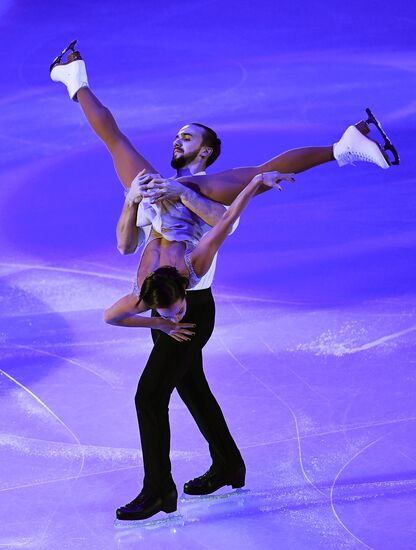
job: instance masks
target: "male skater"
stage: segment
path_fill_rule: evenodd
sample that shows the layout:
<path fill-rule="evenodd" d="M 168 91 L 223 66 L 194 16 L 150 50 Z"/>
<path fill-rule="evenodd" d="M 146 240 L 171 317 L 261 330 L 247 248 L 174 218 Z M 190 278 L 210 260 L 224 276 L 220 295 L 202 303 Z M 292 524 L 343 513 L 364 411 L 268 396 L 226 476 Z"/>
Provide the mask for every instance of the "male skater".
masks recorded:
<path fill-rule="evenodd" d="M 117 519 L 141 519 L 162 510 L 169 511 L 176 507 L 175 492 L 169 458 L 169 426 L 167 417 L 160 421 L 157 417 L 163 413 L 165 395 L 159 395 L 166 379 L 176 371 L 183 373 L 175 383 L 178 393 L 188 408 L 209 445 L 212 465 L 204 475 L 185 483 L 184 493 L 195 495 L 209 494 L 226 485 L 241 487 L 245 484 L 245 465 L 227 426 L 220 408 L 208 385 L 203 369 L 202 348 L 212 334 L 215 318 L 215 306 L 210 287 L 214 276 L 216 260 L 195 288 L 186 292 L 187 316 L 181 320 L 197 324 L 197 334 L 188 342 L 175 342 L 170 336 L 152 329 L 152 337 L 155 345 L 138 386 L 136 397 L 136 407 L 139 424 L 145 472 L 144 487 L 139 497 L 127 505 L 117 510 Z M 200 124 L 191 124 L 180 129 L 174 141 L 171 165 L 176 171 L 176 178 L 183 175 L 204 174 L 206 169 L 220 154 L 221 142 L 212 130 Z M 225 211 L 225 207 L 200 195 L 174 179 L 155 178 L 139 187 L 142 195 L 157 201 L 163 192 L 165 207 L 167 200 L 180 202 L 206 222 L 207 229 L 215 224 Z M 140 196 L 133 202 L 128 193 L 117 227 L 118 248 L 123 253 L 133 253 L 142 239 L 142 226 L 146 227 L 143 210 L 139 210 Z M 158 223 L 162 231 L 169 231 L 168 221 L 163 210 Z M 161 494 L 161 499 L 144 498 L 145 494 Z M 155 429 L 156 425 L 159 432 L 158 437 Z M 142 217 L 137 217 L 138 209 Z"/>

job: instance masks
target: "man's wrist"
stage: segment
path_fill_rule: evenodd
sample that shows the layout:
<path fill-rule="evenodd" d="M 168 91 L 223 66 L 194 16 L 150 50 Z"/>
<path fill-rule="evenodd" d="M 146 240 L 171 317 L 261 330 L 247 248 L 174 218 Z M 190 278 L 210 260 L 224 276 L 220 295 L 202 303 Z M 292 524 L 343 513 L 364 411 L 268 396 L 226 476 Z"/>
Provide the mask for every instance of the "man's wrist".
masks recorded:
<path fill-rule="evenodd" d="M 193 191 L 187 187 L 183 185 L 183 189 L 179 196 L 181 201 L 184 202 L 190 202 L 192 201 Z"/>

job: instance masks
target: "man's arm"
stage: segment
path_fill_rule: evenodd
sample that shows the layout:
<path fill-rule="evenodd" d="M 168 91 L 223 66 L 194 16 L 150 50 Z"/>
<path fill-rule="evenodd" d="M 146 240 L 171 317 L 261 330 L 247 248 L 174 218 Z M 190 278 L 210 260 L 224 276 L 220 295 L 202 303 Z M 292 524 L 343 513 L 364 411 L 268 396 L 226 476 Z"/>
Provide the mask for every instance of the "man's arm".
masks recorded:
<path fill-rule="evenodd" d="M 183 190 L 180 196 L 181 202 L 190 210 L 202 219 L 206 223 L 212 227 L 218 222 L 225 213 L 226 209 L 223 205 L 205 197 L 181 184 Z"/>
<path fill-rule="evenodd" d="M 140 203 L 132 203 L 126 198 L 123 209 L 117 224 L 116 234 L 117 236 L 117 247 L 121 254 L 133 254 L 137 249 L 139 238 L 139 229 L 136 224 L 138 205 Z"/>
<path fill-rule="evenodd" d="M 148 175 L 144 169 L 133 179 L 131 186 L 126 194 L 125 201 L 122 212 L 118 221 L 116 233 L 117 235 L 117 247 L 121 254 L 131 254 L 135 252 L 139 244 L 139 239 L 142 229 L 137 226 L 137 217 L 138 207 L 142 199 L 140 186 L 149 181 L 152 177 Z"/>

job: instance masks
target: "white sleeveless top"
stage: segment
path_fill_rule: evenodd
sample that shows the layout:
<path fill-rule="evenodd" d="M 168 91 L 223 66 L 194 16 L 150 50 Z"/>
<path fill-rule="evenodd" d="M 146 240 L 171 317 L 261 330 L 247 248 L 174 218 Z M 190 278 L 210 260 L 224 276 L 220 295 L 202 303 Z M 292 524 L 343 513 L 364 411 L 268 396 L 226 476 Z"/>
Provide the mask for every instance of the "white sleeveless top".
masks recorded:
<path fill-rule="evenodd" d="M 210 288 L 215 274 L 217 254 L 215 256 L 207 273 L 201 277 L 196 276 L 190 261 L 189 255 L 204 235 L 211 227 L 178 200 L 165 200 L 152 204 L 149 198 L 144 198 L 139 204 L 136 221 L 139 232 L 138 248 L 143 246 L 143 250 L 148 243 L 155 238 L 154 232 L 159 233 L 161 237 L 171 241 L 186 242 L 186 250 L 184 258 L 189 272 L 189 285 L 187 290 L 200 290 Z M 239 219 L 234 224 L 229 234 L 233 234 L 238 225 Z M 136 282 L 134 290 L 135 294 L 139 291 Z M 207 174 L 204 172 L 198 172 L 195 176 Z"/>

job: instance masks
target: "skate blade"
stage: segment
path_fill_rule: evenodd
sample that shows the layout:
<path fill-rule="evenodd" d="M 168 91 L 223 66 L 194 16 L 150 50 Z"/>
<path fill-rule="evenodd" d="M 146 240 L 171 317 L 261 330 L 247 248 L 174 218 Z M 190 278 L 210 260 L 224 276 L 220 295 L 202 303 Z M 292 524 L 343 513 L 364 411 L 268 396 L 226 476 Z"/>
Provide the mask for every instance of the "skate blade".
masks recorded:
<path fill-rule="evenodd" d="M 77 42 L 77 39 L 75 39 L 54 59 L 50 66 L 50 73 L 56 64 L 57 65 L 61 63 L 60 62 L 63 56 L 70 50 L 75 51 L 75 46 Z"/>
<path fill-rule="evenodd" d="M 369 118 L 365 121 L 367 125 L 368 124 L 373 124 L 377 129 L 383 138 L 384 140 L 384 146 L 379 148 L 383 151 L 389 151 L 393 156 L 394 160 L 392 160 L 385 154 L 387 162 L 391 165 L 400 165 L 400 158 L 396 149 L 387 135 L 383 129 L 380 123 L 370 109 L 371 108 L 366 108 L 366 112 Z"/>
<path fill-rule="evenodd" d="M 121 530 L 138 529 L 144 529 L 148 530 L 160 528 L 164 526 L 179 526 L 184 525 L 184 519 L 182 515 L 176 512 L 157 518 L 152 518 L 141 520 L 124 520 L 114 519 L 114 527 Z"/>
<path fill-rule="evenodd" d="M 246 496 L 251 491 L 248 489 L 244 489 L 240 488 L 238 489 L 218 494 L 198 495 L 190 495 L 183 493 L 179 499 L 181 503 L 195 503 L 208 501 L 212 501 L 231 498 L 236 498 L 240 496 Z"/>

